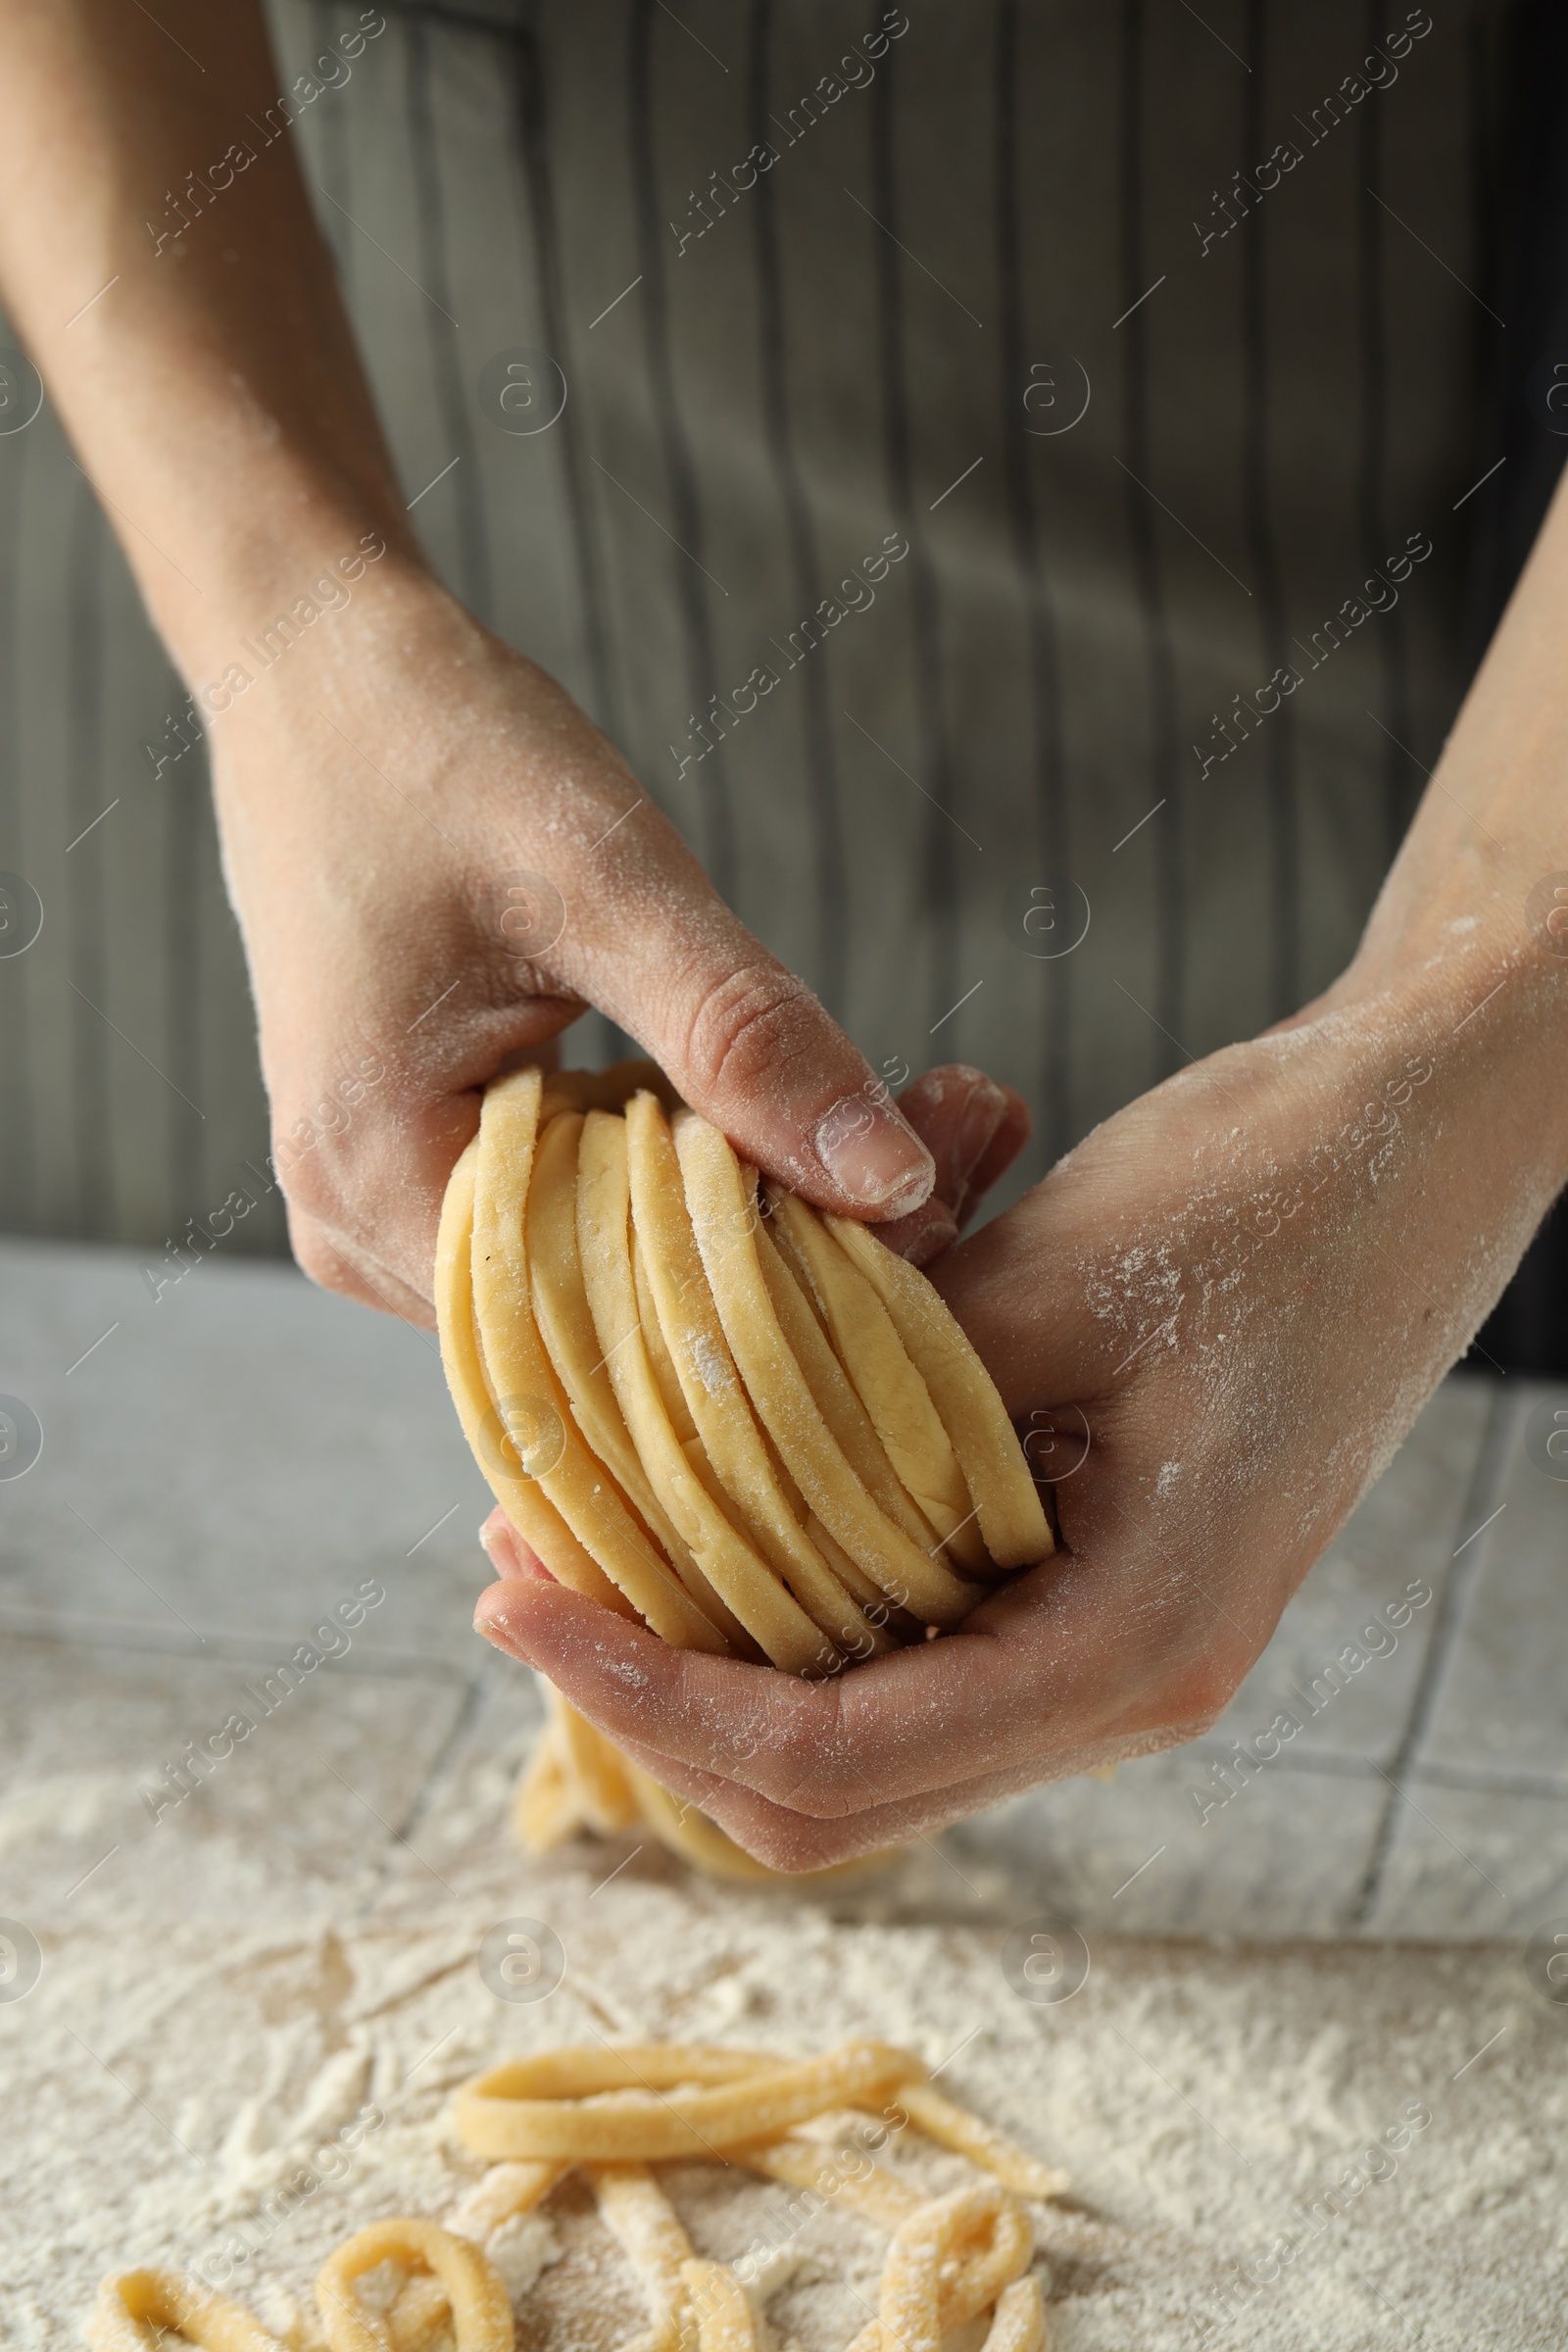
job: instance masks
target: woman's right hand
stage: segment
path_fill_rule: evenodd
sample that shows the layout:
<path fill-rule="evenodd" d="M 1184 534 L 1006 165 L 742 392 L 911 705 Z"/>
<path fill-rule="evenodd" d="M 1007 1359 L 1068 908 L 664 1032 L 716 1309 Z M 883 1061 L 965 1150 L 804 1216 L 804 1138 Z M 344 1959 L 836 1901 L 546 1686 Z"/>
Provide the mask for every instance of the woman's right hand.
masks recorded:
<path fill-rule="evenodd" d="M 476 1125 L 483 1084 L 518 1059 L 549 1058 L 550 1042 L 589 1004 L 607 1012 L 659 1061 L 684 1097 L 760 1166 L 822 1206 L 866 1218 L 900 1218 L 899 1239 L 915 1254 L 952 1237 L 953 1221 L 932 1205 L 933 1159 L 861 1056 L 809 992 L 737 920 L 621 758 L 553 678 L 485 632 L 417 564 L 392 551 L 368 564 L 342 607 L 322 612 L 265 670 L 256 656 L 261 617 L 234 612 L 235 662 L 253 675 L 209 726 L 225 870 L 245 938 L 259 1011 L 262 1055 L 296 1255 L 319 1282 L 428 1323 L 436 1230 L 447 1175 Z"/>
<path fill-rule="evenodd" d="M 541 1054 L 586 1004 L 599 1005 L 660 1061 L 685 1096 L 765 1169 L 824 1205 L 879 1219 L 918 1210 L 904 1246 L 930 1246 L 953 1226 L 927 1200 L 933 1163 L 858 1053 L 808 991 L 739 924 L 615 752 L 549 676 L 474 623 L 431 575 L 418 550 L 302 175 L 298 137 L 260 128 L 283 81 L 259 0 L 163 0 L 155 14 L 105 0 L 8 0 L 0 8 L 0 295 L 115 525 L 149 609 L 200 708 L 213 759 L 226 876 L 246 938 L 293 1241 L 304 1266 L 323 1282 L 427 1322 L 438 1212 L 447 1174 L 477 1122 L 480 1089 L 515 1057 Z M 194 163 L 233 143 L 251 158 L 164 234 L 156 228 Z M 347 71 L 386 26 L 334 36 Z M 305 616 L 285 647 L 276 615 Z"/>

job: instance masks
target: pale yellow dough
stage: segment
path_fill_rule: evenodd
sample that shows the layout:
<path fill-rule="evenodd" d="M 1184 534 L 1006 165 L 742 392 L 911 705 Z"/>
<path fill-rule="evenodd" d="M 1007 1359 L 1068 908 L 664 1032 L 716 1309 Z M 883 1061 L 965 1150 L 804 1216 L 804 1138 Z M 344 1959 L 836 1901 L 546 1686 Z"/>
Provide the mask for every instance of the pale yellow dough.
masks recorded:
<path fill-rule="evenodd" d="M 840 1657 L 713 1500 L 681 1446 L 660 1390 L 640 1317 L 631 1256 L 629 1181 L 624 1120 L 598 1109 L 587 1114 L 580 1146 L 577 1200 L 578 1246 L 595 1325 L 625 1422 L 660 1502 L 690 1548 L 710 1590 L 717 1592 L 731 1631 L 738 1623 L 774 1664 L 796 1673 L 831 1670 Z"/>
<path fill-rule="evenodd" d="M 1030 2273 L 1034 2229 L 1018 2198 L 1059 2195 L 1069 2180 L 929 2088 L 921 2061 L 893 2045 L 853 2040 L 819 2058 L 793 2062 L 763 2052 L 670 2044 L 564 2048 L 503 2064 L 467 2084 L 455 2098 L 452 2121 L 465 2147 L 494 2161 L 444 2220 L 391 2216 L 357 2231 L 330 2256 L 317 2278 L 317 2305 L 329 2352 L 422 2352 L 449 2328 L 458 2352 L 514 2352 L 512 2303 L 485 2245 L 510 2219 L 534 2207 L 574 2168 L 592 2187 L 602 2217 L 637 2272 L 651 2324 L 634 2352 L 759 2352 L 754 2308 L 732 2266 L 700 2258 L 650 2166 L 665 2160 L 736 2163 L 787 2184 L 837 2198 L 892 2232 L 876 2314 L 848 2352 L 938 2352 L 949 2331 L 991 2313 L 984 2352 L 1045 2352 L 1045 2313 L 1038 2279 Z M 284 2352 L 243 2307 L 170 2270 L 133 2270 L 106 2278 L 86 2330 L 93 2352 L 153 2352 L 154 2328 L 214 2352 Z M 864 2149 L 911 2128 L 965 2155 L 976 2171 L 972 2183 L 941 2198 L 924 2197 L 889 2167 L 867 2160 Z M 357 2280 L 389 2260 L 412 2271 L 386 2313 L 371 2309 L 359 2295 Z M 861 2132 L 858 2161 L 834 2164 L 832 2143 L 798 2132 L 825 2116 L 837 2119 L 846 2146 Z"/>
<path fill-rule="evenodd" d="M 156 2339 L 148 2329 L 174 2331 L 204 2352 L 283 2352 L 275 2338 L 239 2305 L 172 2270 L 143 2268 L 105 2278 L 85 2331 L 92 2352 L 149 2352 Z"/>
<path fill-rule="evenodd" d="M 472 2242 L 425 2219 L 396 2218 L 370 2225 L 341 2244 L 320 2271 L 317 2284 L 318 2305 L 330 2352 L 395 2352 L 390 2323 L 367 2307 L 354 2289 L 356 2278 L 388 2259 L 415 2264 L 438 2280 L 450 2308 L 458 2352 L 514 2352 L 514 2328 L 510 2297 L 495 2268 Z"/>
<path fill-rule="evenodd" d="M 808 1676 L 826 1676 L 958 1624 L 1004 1572 L 1049 1556 L 1053 1537 L 1016 1435 L 984 1367 L 931 1284 L 861 1226 L 822 1214 L 773 1186 L 760 1201 L 756 1176 L 718 1132 L 681 1106 L 651 1064 L 597 1074 L 514 1071 L 486 1091 L 478 1135 L 454 1169 L 441 1218 L 436 1289 L 444 1365 L 468 1439 L 515 1530 L 560 1581 L 616 1612 L 640 1616 L 663 1641 Z M 525 1842 L 538 1851 L 583 1828 L 607 1835 L 638 1824 L 699 1865 L 745 1880 L 773 1876 L 558 1699 L 518 1793 L 516 1821 Z"/>

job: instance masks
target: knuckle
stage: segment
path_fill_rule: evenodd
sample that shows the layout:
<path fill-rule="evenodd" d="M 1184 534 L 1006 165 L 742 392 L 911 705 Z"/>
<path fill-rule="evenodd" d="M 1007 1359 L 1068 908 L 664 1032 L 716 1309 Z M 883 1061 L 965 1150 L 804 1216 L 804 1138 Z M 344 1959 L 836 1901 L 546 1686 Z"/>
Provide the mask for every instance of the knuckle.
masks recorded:
<path fill-rule="evenodd" d="M 694 1081 L 708 1092 L 750 1087 L 787 1061 L 808 1054 L 816 1003 L 803 983 L 769 961 L 760 959 L 742 964 L 703 989 L 687 1028 L 686 1059 Z"/>
<path fill-rule="evenodd" d="M 335 1294 L 358 1295 L 358 1286 L 351 1267 L 318 1221 L 295 1200 L 290 1200 L 288 1214 L 290 1248 L 296 1262 L 309 1279 L 318 1287 Z"/>
<path fill-rule="evenodd" d="M 823 1868 L 842 1858 L 840 1841 L 834 1832 L 805 1821 L 749 1822 L 741 1832 L 732 1827 L 729 1833 L 756 1859 L 771 1870 L 790 1876 L 802 1876 Z"/>
<path fill-rule="evenodd" d="M 855 1797 L 845 1792 L 841 1753 L 842 1687 L 836 1682 L 826 1686 L 806 1704 L 799 1704 L 769 1731 L 765 1743 L 767 1766 L 763 1788 L 768 1800 L 804 1821 L 836 1821 L 855 1809 Z"/>
<path fill-rule="evenodd" d="M 324 1132 L 306 1117 L 285 1126 L 274 1122 L 271 1152 L 291 1213 L 323 1222 L 337 1221 L 343 1191 L 340 1162 L 343 1155 L 339 1138 Z"/>
<path fill-rule="evenodd" d="M 1164 1721 L 1198 1733 L 1208 1730 L 1226 1709 L 1247 1669 L 1222 1652 L 1208 1649 L 1187 1660 L 1165 1680 L 1159 1708 Z"/>
<path fill-rule="evenodd" d="M 824 1802 L 821 1785 L 827 1760 L 817 1747 L 797 1735 L 792 1734 L 769 1743 L 763 1788 L 770 1801 L 796 1813 L 814 1817 L 824 1810 Z"/>

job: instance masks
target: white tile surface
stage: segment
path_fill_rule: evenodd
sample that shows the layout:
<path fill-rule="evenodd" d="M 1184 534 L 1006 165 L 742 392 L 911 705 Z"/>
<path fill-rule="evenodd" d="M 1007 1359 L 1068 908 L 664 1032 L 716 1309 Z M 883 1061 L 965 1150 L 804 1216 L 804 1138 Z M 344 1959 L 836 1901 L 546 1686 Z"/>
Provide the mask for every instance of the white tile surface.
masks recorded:
<path fill-rule="evenodd" d="M 1543 1404 L 1550 1412 L 1567 1398 L 1539 1385 L 1524 1385 L 1519 1398 L 1510 1400 L 1510 1443 L 1494 1521 L 1475 1542 L 1477 1558 L 1455 1642 L 1439 1683 L 1431 1718 L 1417 1750 L 1418 1761 L 1473 1771 L 1492 1782 L 1522 1776 L 1555 1787 L 1568 1799 L 1568 1460 L 1560 1464 L 1562 1476 L 1548 1475 L 1539 1440 Z"/>
<path fill-rule="evenodd" d="M 490 1581 L 473 1537 L 490 1501 L 450 1408 L 433 1337 L 315 1290 L 288 1267 L 207 1259 L 155 1303 L 132 1252 L 6 1242 L 1 1246 L 0 1391 L 24 1397 L 44 1427 L 43 1454 L 24 1478 L 0 1483 L 0 1610 L 42 1626 L 88 1629 L 107 1621 L 177 1640 L 229 1633 L 298 1639 L 310 1619 L 372 1572 L 388 1582 L 389 1603 L 366 1633 L 367 1647 L 466 1654 L 473 1642 L 461 1600 Z M 85 1361 L 67 1369 L 107 1331 Z"/>
<path fill-rule="evenodd" d="M 14 1804 L 0 1838 L 30 1898 L 49 1907 L 118 1840 L 174 1900 L 201 1901 L 203 1838 L 227 1839 L 273 1906 L 372 1899 L 421 1913 L 444 1874 L 470 1873 L 509 1901 L 531 1868 L 492 1828 L 538 1716 L 530 1681 L 471 1635 L 471 1600 L 489 1575 L 473 1537 L 489 1501 L 460 1435 L 429 1337 L 314 1291 L 288 1268 L 209 1259 L 155 1303 L 130 1252 L 0 1243 L 0 1390 L 24 1396 L 45 1426 L 44 1454 L 24 1479 L 0 1482 L 0 1630 L 12 1636 L 6 1743 Z M 1390 1470 L 1293 1600 L 1271 1644 L 1211 1735 L 1185 1750 L 1040 1790 L 965 1825 L 827 1905 L 841 1915 L 978 1924 L 1060 1912 L 1099 1934 L 1511 1936 L 1568 1885 L 1568 1485 L 1544 1474 L 1526 1442 L 1548 1395 L 1463 1376 L 1444 1384 Z M 135 1776 L 201 1732 L 237 1681 L 286 1654 L 368 1577 L 387 1592 L 339 1659 L 151 1838 L 136 1814 Z M 564 1865 L 588 1887 L 622 1861 L 633 1882 L 669 1883 L 678 1866 L 626 1844 L 586 1844 Z M 1281 1756 L 1220 1805 L 1226 1759 L 1286 1712 L 1300 1726 Z M 1433 1596 L 1391 1630 L 1390 1606 L 1415 1582 Z M 1330 1696 L 1326 1670 L 1351 1642 L 1364 1659 Z M 70 1898 L 90 1911 L 118 1859 Z"/>
<path fill-rule="evenodd" d="M 1266 1651 L 1244 1682 L 1207 1746 L 1255 1738 L 1283 1710 L 1299 1724 L 1295 1749 L 1388 1765 L 1394 1757 L 1440 1618 L 1438 1603 L 1465 1530 L 1461 1520 L 1493 1398 L 1489 1383 L 1461 1377 L 1445 1383 L 1421 1415 L 1391 1471 L 1372 1491 L 1297 1592 Z M 1431 1594 L 1423 1604 L 1409 1595 L 1412 1585 Z"/>
<path fill-rule="evenodd" d="M 1275 1764 L 1220 1804 L 1199 1750 L 1191 1748 L 1119 1766 L 1112 1783 L 1083 1778 L 1032 1794 L 948 1835 L 944 1845 L 985 1891 L 990 1911 L 1060 1913 L 1086 1933 L 1333 1936 L 1346 1931 L 1382 1815 L 1382 1787 L 1369 1777 L 1294 1771 Z M 1196 1788 L 1214 1806 L 1200 1819 L 1189 1792 Z M 1005 1886 L 985 1882 L 986 1865 L 1005 1873 Z"/>
<path fill-rule="evenodd" d="M 175 1656 L 147 1648 L 13 1635 L 0 1651 L 0 1722 L 4 1722 L 5 1783 L 0 1797 L 0 1910 L 27 1920 L 36 1934 L 133 1918 L 208 1922 L 216 1932 L 260 1919 L 297 1929 L 367 1903 L 395 1859 L 415 1867 L 418 1840 L 403 1829 L 466 1701 L 458 1679 L 351 1670 L 347 1662 L 322 1664 L 293 1683 L 269 1655 Z M 228 1750 L 193 1772 L 185 1744 L 211 1741 Z M 184 1795 L 165 1768 L 184 1763 Z M 235 1717 L 252 1727 L 236 1740 Z"/>
<path fill-rule="evenodd" d="M 1446 1786 L 1417 1774 L 1410 1775 L 1394 1806 L 1388 1853 L 1365 1926 L 1371 1934 L 1405 1938 L 1496 1938 L 1523 1943 L 1540 1924 L 1555 1918 L 1568 1922 L 1568 1801 L 1559 1796 Z"/>

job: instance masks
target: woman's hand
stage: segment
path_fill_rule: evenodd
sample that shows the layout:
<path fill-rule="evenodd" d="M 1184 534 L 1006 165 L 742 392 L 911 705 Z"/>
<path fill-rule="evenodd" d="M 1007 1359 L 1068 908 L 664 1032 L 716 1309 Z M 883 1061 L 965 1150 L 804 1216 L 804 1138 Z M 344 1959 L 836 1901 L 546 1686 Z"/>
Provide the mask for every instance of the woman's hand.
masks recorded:
<path fill-rule="evenodd" d="M 774 1867 L 806 1871 L 924 1833 L 1035 1783 L 1189 1739 L 1213 1721 L 1267 1640 L 1287 1599 L 1393 1451 L 1495 1298 L 1563 1173 L 1561 1133 L 1547 1150 L 1530 1074 L 1543 1003 L 1565 985 L 1562 965 L 1540 956 L 1497 974 L 1457 962 L 1450 993 L 1390 990 L 1197 1064 L 1099 1128 L 1016 1207 L 939 1259 L 931 1273 L 974 1340 L 1054 1490 L 1063 1548 L 981 1604 L 958 1632 L 809 1686 L 770 1670 L 673 1650 L 552 1583 L 497 1515 L 486 1533 L 502 1578 L 479 1601 L 479 1630 L 541 1671 L 636 1759 Z"/>
<path fill-rule="evenodd" d="M 810 994 L 737 920 L 613 748 L 544 671 L 486 633 L 426 575 L 387 555 L 368 571 L 344 610 L 326 613 L 239 693 L 212 728 L 215 781 L 229 887 L 246 936 L 280 1172 L 297 1257 L 318 1280 L 426 1322 L 441 1195 L 456 1157 L 477 1125 L 482 1084 L 517 1059 L 548 1058 L 549 1043 L 590 1004 L 609 1013 L 660 1062 L 685 1098 L 765 1169 L 825 1207 L 899 1223 L 897 1239 L 918 1256 L 953 1237 L 953 1219 L 927 1202 L 934 1163 L 860 1055 Z"/>
<path fill-rule="evenodd" d="M 825 1205 L 880 1220 L 918 1210 L 932 1187 L 931 1161 L 857 1052 L 808 992 L 736 921 L 618 756 L 549 677 L 476 625 L 431 576 L 417 546 L 300 172 L 297 139 L 259 128 L 283 84 L 259 0 L 167 0 L 154 13 L 101 0 L 20 0 L 0 11 L 0 298 L 26 342 L 193 698 L 210 742 L 226 875 L 250 955 L 281 1178 L 300 1260 L 321 1281 L 427 1322 L 438 1206 L 448 1171 L 477 1122 L 479 1089 L 514 1057 L 537 1055 L 590 1003 L 611 1013 L 760 1165 Z M 171 218 L 171 191 L 228 150 L 227 178 Z M 953 1228 L 942 1212 L 902 1230 L 908 1248 L 935 1247 Z M 370 34 L 342 35 L 338 52 L 358 58 Z"/>
<path fill-rule="evenodd" d="M 1494 1302 L 1568 1171 L 1568 699 L 1559 653 L 1568 619 L 1568 485 L 1563 485 L 1348 972 L 1292 1024 L 1196 1064 L 1097 1129 L 1015 1208 L 935 1262 L 933 1276 L 980 1350 L 1054 1492 L 1063 1548 L 982 1603 L 956 1633 L 809 1686 L 765 1669 L 675 1651 L 555 1586 L 496 1519 L 487 1532 L 503 1580 L 480 1598 L 479 1630 L 547 1674 L 581 1711 L 765 1861 L 802 1871 L 919 1835 L 1032 1784 L 1188 1739 L 1213 1721 L 1266 1642 L 1285 1604 Z M 943 1156 L 936 1105 L 922 1127 Z"/>

